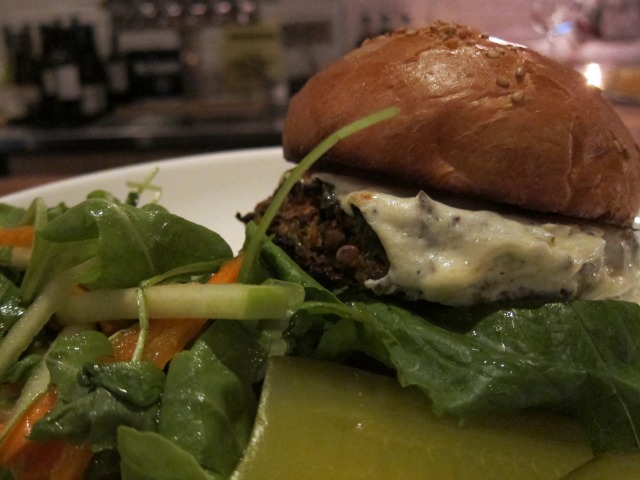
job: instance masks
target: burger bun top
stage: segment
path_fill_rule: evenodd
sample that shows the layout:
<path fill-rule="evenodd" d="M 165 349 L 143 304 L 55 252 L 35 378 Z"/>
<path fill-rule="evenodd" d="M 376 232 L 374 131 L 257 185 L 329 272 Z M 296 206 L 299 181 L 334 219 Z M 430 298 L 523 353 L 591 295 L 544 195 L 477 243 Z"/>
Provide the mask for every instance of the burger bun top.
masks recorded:
<path fill-rule="evenodd" d="M 640 152 L 632 136 L 598 89 L 588 85 L 580 73 L 526 48 L 496 41 L 469 27 L 439 22 L 423 30 L 404 30 L 372 39 L 313 76 L 290 102 L 283 129 L 283 149 L 287 159 L 297 162 L 326 137 L 341 127 L 379 110 L 394 106 L 400 109 L 399 115 L 360 132 L 340 142 L 317 165 L 323 169 L 374 174 L 423 188 L 430 188 L 534 210 L 627 226 L 631 224 L 640 206 Z"/>

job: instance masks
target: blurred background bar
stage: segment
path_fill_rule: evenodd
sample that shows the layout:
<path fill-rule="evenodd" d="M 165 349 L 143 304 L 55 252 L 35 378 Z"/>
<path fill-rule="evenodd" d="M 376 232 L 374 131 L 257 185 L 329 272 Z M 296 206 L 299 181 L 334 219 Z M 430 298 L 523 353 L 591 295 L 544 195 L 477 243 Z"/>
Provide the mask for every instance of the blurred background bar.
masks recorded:
<path fill-rule="evenodd" d="M 364 39 L 399 28 L 421 27 L 439 19 L 473 25 L 495 36 L 539 50 L 579 70 L 607 94 L 638 140 L 640 131 L 640 0 L 55 0 L 0 0 L 2 37 L 0 44 L 0 194 L 30 185 L 87 172 L 162 158 L 225 150 L 279 145 L 283 116 L 289 99 L 317 70 L 360 44 Z"/>

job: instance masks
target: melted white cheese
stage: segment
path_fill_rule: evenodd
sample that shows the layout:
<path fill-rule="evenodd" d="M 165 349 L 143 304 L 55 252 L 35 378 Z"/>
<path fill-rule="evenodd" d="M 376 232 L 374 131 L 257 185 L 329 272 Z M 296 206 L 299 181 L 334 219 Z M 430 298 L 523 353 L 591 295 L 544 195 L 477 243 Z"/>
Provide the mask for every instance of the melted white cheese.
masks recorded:
<path fill-rule="evenodd" d="M 342 183 L 336 190 L 344 209 L 349 212 L 353 205 L 357 207 L 380 239 L 390 261 L 390 268 L 386 276 L 377 280 L 370 280 L 365 284 L 378 294 L 402 293 L 412 298 L 421 298 L 448 305 L 467 305 L 498 300 L 528 297 L 582 298 L 594 299 L 615 298 L 638 302 L 640 298 L 639 260 L 636 234 L 629 229 L 595 226 L 580 227 L 555 223 L 534 222 L 485 210 L 458 208 L 436 201 L 422 191 L 415 197 L 399 196 L 391 193 L 361 189 L 357 186 Z M 328 180 L 335 184 L 336 176 Z"/>

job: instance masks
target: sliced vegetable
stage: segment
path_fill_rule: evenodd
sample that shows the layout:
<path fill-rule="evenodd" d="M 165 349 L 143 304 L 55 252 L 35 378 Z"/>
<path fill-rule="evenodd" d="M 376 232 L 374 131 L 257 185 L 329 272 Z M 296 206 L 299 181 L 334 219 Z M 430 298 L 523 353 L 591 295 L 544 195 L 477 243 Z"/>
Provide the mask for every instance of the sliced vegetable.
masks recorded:
<path fill-rule="evenodd" d="M 596 457 L 567 475 L 562 480 L 630 480 L 640 478 L 640 451 L 635 450 L 625 451 L 609 452 Z"/>
<path fill-rule="evenodd" d="M 460 426 L 456 421 L 432 413 L 425 398 L 414 389 L 401 389 L 393 379 L 337 365 L 291 357 L 276 357 L 271 359 L 250 446 L 231 480 L 257 480 L 277 478 L 281 480 L 342 480 L 366 479 L 491 480 L 497 479 L 544 480 L 558 479 L 592 457 L 586 437 L 577 424 L 563 417 L 548 414 L 496 415 Z"/>
<path fill-rule="evenodd" d="M 251 320 L 260 319 L 287 319 L 303 299 L 303 289 L 298 285 L 283 282 L 269 285 L 211 284 L 182 284 L 160 285 L 145 288 L 145 297 L 149 318 L 218 318 Z M 91 323 L 105 320 L 134 319 L 138 318 L 137 288 L 116 290 L 99 290 L 70 296 L 68 301 L 57 313 L 58 320 L 65 324 L 78 324 Z"/>
<path fill-rule="evenodd" d="M 14 474 L 16 480 L 50 480 L 51 472 L 55 465 L 58 461 L 65 447 L 66 442 L 60 441 L 55 441 L 51 442 L 31 442 L 20 457 L 10 469 Z"/>
<path fill-rule="evenodd" d="M 147 340 L 141 359 L 148 361 L 161 368 L 179 352 L 184 349 L 186 345 L 202 328 L 206 321 L 201 319 L 178 319 L 169 318 L 165 319 L 151 319 Z M 138 340 L 139 328 L 137 324 L 117 333 L 112 339 L 115 361 L 124 361 L 131 360 Z"/>
<path fill-rule="evenodd" d="M 162 368 L 200 332 L 207 320 L 202 318 L 163 318 L 163 319 L 150 319 L 146 342 L 141 359 L 149 361 Z M 116 360 L 122 361 L 131 359 L 139 339 L 140 328 L 137 324 L 121 331 L 112 338 Z M 217 273 L 209 279 L 209 284 L 219 284 L 232 283 L 236 281 L 241 262 L 241 257 L 237 257 L 223 263 Z M 105 324 L 114 323 L 105 321 Z"/>
<path fill-rule="evenodd" d="M 35 228 L 31 225 L 27 225 L 23 226 L 0 228 L 0 245 L 4 246 L 25 247 L 29 247 L 33 245 L 33 243 L 35 232 Z"/>
<path fill-rule="evenodd" d="M 121 454 L 121 474 L 123 480 L 173 480 L 177 479 L 202 480 L 222 480 L 222 479 L 210 476 L 206 472 L 191 455 L 164 437 L 154 432 L 140 432 L 134 429 L 122 426 L 118 428 L 118 447 Z"/>
<path fill-rule="evenodd" d="M 10 428 L 0 444 L 0 462 L 4 465 L 9 465 L 15 461 L 29 446 L 32 442 L 28 438 L 35 423 L 46 415 L 57 403 L 57 396 L 54 388 L 49 388 L 33 402 L 20 419 L 14 426 Z"/>
<path fill-rule="evenodd" d="M 90 445 L 87 442 L 76 445 L 66 443 L 60 457 L 51 470 L 49 480 L 82 480 L 85 471 L 93 455 L 93 452 Z"/>
<path fill-rule="evenodd" d="M 0 376 L 15 363 L 48 321 L 56 310 L 63 304 L 67 294 L 73 284 L 76 272 L 72 269 L 48 283 L 43 290 L 26 310 L 21 317 L 6 334 L 0 346 Z M 78 266 L 76 271 L 80 271 L 83 266 Z"/>
<path fill-rule="evenodd" d="M 237 282 L 243 261 L 243 257 L 240 255 L 223 263 L 217 273 L 212 276 L 208 283 L 215 284 L 229 284 Z"/>

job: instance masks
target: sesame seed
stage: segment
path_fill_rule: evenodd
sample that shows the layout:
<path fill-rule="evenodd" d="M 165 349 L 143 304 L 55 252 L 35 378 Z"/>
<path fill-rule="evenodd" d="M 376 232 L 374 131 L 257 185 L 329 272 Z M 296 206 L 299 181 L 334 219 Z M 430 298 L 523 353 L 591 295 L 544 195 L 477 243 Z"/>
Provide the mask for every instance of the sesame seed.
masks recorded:
<path fill-rule="evenodd" d="M 523 102 L 525 97 L 525 92 L 521 90 L 516 92 L 511 95 L 511 100 L 513 104 L 519 104 Z"/>
<path fill-rule="evenodd" d="M 406 29 L 405 35 L 410 36 L 414 36 L 418 34 L 417 30 L 412 29 L 408 29 L 407 31 Z"/>
<path fill-rule="evenodd" d="M 521 65 L 516 68 L 515 74 L 516 78 L 521 79 L 526 75 L 526 71 L 525 67 Z"/>
<path fill-rule="evenodd" d="M 621 145 L 619 141 L 615 139 L 613 143 L 615 148 L 618 153 L 623 153 L 623 150 Z"/>
<path fill-rule="evenodd" d="M 499 75 L 496 79 L 496 84 L 501 87 L 506 88 L 507 88 L 510 86 L 510 82 L 509 81 L 506 77 L 500 76 Z"/>
<path fill-rule="evenodd" d="M 452 37 L 444 41 L 446 47 L 453 49 L 457 48 L 459 45 L 459 39 L 455 37 Z"/>
<path fill-rule="evenodd" d="M 445 24 L 440 27 L 439 26 L 438 32 L 447 35 L 453 34 L 456 32 L 456 28 L 452 25 L 448 24 Z"/>
<path fill-rule="evenodd" d="M 495 49 L 491 49 L 486 52 L 487 57 L 494 59 L 499 57 L 501 55 Z"/>

